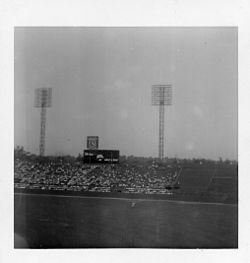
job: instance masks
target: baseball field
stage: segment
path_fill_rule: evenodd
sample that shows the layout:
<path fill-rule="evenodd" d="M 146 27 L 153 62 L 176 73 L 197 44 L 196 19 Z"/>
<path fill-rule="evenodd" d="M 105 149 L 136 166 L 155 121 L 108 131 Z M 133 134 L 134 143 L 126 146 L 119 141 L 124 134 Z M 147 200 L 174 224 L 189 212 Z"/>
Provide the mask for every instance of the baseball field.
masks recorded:
<path fill-rule="evenodd" d="M 15 219 L 14 223 L 15 237 L 15 248 L 23 247 L 36 248 L 147 248 L 238 248 L 238 204 L 206 203 L 177 201 L 172 200 L 128 199 L 124 198 L 73 196 L 16 193 L 14 197 L 14 213 Z"/>

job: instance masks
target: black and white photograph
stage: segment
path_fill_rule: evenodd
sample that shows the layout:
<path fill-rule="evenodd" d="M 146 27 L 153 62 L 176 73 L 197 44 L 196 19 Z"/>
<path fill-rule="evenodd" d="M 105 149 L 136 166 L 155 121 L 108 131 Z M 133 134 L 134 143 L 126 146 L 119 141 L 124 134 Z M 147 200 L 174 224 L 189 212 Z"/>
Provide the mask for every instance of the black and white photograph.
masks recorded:
<path fill-rule="evenodd" d="M 16 26 L 14 30 L 14 200 L 14 249 L 118 248 L 207 249 L 238 249 L 238 30 L 237 26 L 191 27 L 76 27 Z"/>

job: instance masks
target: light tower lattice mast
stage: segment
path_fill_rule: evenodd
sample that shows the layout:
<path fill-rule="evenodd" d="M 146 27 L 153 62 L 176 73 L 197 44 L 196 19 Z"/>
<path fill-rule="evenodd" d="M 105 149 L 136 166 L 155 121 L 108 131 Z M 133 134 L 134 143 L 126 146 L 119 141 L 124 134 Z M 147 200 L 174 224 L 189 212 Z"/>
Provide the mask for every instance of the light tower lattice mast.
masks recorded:
<path fill-rule="evenodd" d="M 51 107 L 52 89 L 50 88 L 37 88 L 35 91 L 35 107 L 40 108 L 41 108 L 40 133 L 40 137 L 39 150 L 40 156 L 44 156 L 45 150 L 45 138 L 46 118 L 46 109 L 50 107 Z"/>
<path fill-rule="evenodd" d="M 152 105 L 155 106 L 159 106 L 159 144 L 158 148 L 159 152 L 159 158 L 161 161 L 164 157 L 164 107 L 165 105 L 169 106 L 172 105 L 172 85 L 153 85 L 152 88 Z"/>

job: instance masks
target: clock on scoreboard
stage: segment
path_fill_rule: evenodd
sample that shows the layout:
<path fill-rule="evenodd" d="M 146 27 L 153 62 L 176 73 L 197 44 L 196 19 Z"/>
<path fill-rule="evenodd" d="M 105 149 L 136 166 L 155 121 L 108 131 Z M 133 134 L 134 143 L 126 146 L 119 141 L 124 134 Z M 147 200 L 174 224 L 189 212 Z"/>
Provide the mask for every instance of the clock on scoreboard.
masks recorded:
<path fill-rule="evenodd" d="M 98 149 L 98 147 L 99 137 L 97 136 L 87 136 L 87 149 Z"/>

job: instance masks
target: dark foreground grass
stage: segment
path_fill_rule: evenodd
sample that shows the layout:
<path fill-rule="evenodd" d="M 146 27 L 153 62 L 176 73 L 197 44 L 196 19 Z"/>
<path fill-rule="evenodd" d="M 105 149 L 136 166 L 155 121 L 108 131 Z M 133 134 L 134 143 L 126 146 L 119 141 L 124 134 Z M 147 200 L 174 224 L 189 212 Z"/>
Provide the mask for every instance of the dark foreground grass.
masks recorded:
<path fill-rule="evenodd" d="M 146 200 L 112 199 L 70 196 L 60 196 L 32 194 L 15 194 L 14 201 L 15 207 L 14 212 L 15 220 L 14 224 L 15 236 L 15 248 L 22 247 L 19 237 L 25 239 L 29 248 L 35 248 L 147 248 L 237 248 L 238 244 L 238 221 L 237 217 L 238 209 L 236 205 L 193 203 L 163 200 Z M 135 206 L 131 206 L 132 202 L 136 202 Z"/>

